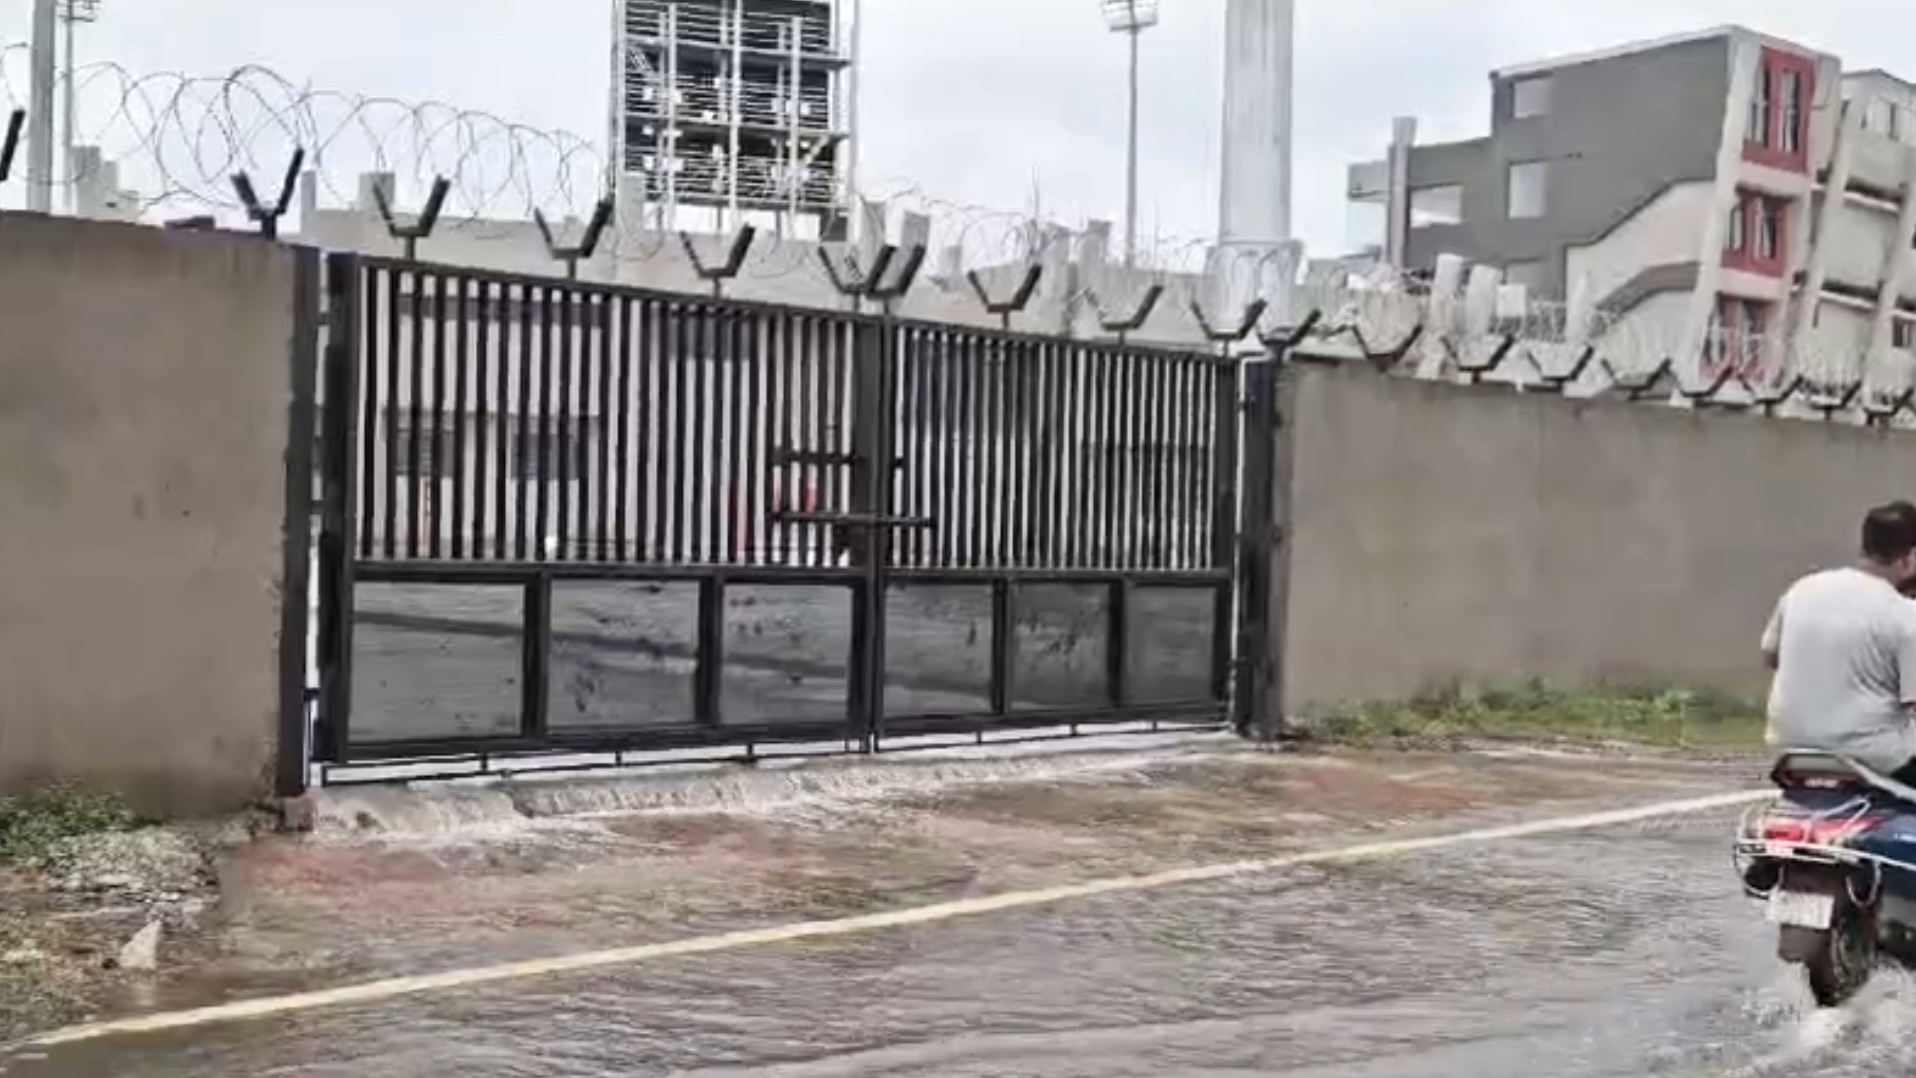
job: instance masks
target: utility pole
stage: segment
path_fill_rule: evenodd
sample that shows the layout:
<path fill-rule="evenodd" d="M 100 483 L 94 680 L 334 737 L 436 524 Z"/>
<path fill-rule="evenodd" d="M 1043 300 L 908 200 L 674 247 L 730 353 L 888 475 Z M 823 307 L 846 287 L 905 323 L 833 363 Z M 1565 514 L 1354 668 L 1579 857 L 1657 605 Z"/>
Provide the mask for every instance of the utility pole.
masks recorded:
<path fill-rule="evenodd" d="M 38 213 L 51 213 L 54 180 L 55 116 L 54 85 L 56 68 L 58 0 L 34 0 L 30 54 L 30 74 L 31 82 L 27 131 L 28 147 L 27 174 L 29 209 Z"/>

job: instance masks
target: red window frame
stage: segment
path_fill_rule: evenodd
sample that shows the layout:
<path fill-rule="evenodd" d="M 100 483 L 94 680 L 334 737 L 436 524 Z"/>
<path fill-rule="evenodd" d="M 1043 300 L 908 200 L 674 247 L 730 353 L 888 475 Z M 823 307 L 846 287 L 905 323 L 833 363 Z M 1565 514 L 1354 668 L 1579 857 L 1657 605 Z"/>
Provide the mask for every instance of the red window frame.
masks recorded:
<path fill-rule="evenodd" d="M 1788 260 L 1788 200 L 1751 191 L 1739 189 L 1723 251 L 1722 264 L 1725 268 L 1772 277 L 1784 276 Z M 1774 248 L 1765 252 L 1762 240 L 1766 215 L 1774 224 Z M 1741 224 L 1740 245 L 1735 227 Z"/>
<path fill-rule="evenodd" d="M 1761 52 L 1757 77 L 1752 87 L 1752 99 L 1748 105 L 1753 117 L 1761 120 L 1761 129 L 1746 131 L 1742 157 L 1748 162 L 1800 173 L 1808 172 L 1809 119 L 1816 88 L 1816 63 L 1812 57 L 1766 47 Z M 1794 138 L 1794 149 L 1785 149 L 1786 107 L 1790 76 L 1795 76 L 1797 91 Z"/>
<path fill-rule="evenodd" d="M 1769 329 L 1772 304 L 1767 302 L 1731 296 L 1719 296 L 1716 314 L 1705 350 L 1703 372 L 1705 380 L 1713 381 L 1730 371 L 1747 380 L 1758 378 L 1764 365 L 1763 339 Z"/>

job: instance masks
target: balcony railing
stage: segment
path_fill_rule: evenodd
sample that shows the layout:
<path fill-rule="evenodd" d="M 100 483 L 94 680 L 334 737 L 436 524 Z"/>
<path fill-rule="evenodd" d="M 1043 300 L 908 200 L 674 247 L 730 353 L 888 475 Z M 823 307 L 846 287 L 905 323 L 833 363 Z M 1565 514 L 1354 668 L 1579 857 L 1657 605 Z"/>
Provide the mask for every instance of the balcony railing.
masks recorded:
<path fill-rule="evenodd" d="M 1703 354 L 1702 373 L 1706 381 L 1713 381 L 1730 371 L 1747 382 L 1758 383 L 1768 371 L 1769 348 L 1761 335 L 1741 334 L 1714 326 L 1706 335 Z"/>
<path fill-rule="evenodd" d="M 787 205 L 795 199 L 800 209 L 820 209 L 837 205 L 836 175 L 830 162 L 796 165 L 755 156 L 740 159 L 737 181 L 739 202 L 750 204 Z M 730 197 L 728 168 L 723 157 L 686 157 L 679 160 L 672 176 L 672 190 L 682 199 L 726 201 Z M 667 189 L 667 178 L 657 156 L 638 146 L 628 150 L 628 168 L 646 178 L 649 197 L 662 197 Z"/>
<path fill-rule="evenodd" d="M 782 129 L 796 128 L 802 132 L 813 133 L 835 131 L 831 95 L 825 88 L 800 88 L 798 92 L 757 81 L 742 81 L 736 101 L 736 116 L 743 125 Z M 731 85 L 727 81 L 681 76 L 674 84 L 670 113 L 682 122 L 729 125 L 734 115 Z M 668 115 L 664 77 L 629 83 L 626 96 L 627 115 L 662 118 Z"/>

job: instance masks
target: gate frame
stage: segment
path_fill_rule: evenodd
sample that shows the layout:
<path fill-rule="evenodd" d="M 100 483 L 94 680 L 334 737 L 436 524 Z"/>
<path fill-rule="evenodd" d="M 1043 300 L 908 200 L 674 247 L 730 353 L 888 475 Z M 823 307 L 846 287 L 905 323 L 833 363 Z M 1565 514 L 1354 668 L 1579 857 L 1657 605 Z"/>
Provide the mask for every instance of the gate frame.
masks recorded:
<path fill-rule="evenodd" d="M 1288 642 L 1292 504 L 1294 480 L 1296 382 L 1291 365 L 1305 357 L 1298 349 L 1315 328 L 1320 315 L 1314 312 L 1297 325 L 1263 338 L 1264 356 L 1243 366 L 1245 386 L 1243 409 L 1246 442 L 1242 458 L 1242 510 L 1237 535 L 1238 620 L 1236 683 L 1233 698 L 1233 726 L 1240 735 L 1266 745 L 1288 738 L 1285 681 Z"/>
<path fill-rule="evenodd" d="M 295 246 L 291 248 L 293 335 L 287 355 L 289 390 L 284 478 L 278 655 L 278 696 L 272 793 L 279 799 L 299 798 L 308 792 L 315 745 L 311 745 L 308 700 L 310 617 L 314 555 L 313 502 L 316 428 L 320 420 L 320 404 L 317 398 L 320 362 L 321 293 L 323 269 L 318 250 Z M 316 652 L 310 661 L 325 666 Z"/>
<path fill-rule="evenodd" d="M 1212 728 L 1260 713 L 1270 674 L 1254 677 L 1243 660 L 1248 654 L 1269 667 L 1270 635 L 1252 611 L 1272 611 L 1270 603 L 1246 606 L 1249 588 L 1269 589 L 1269 556 L 1259 560 L 1245 542 L 1246 494 L 1272 486 L 1256 479 L 1270 464 L 1254 423 L 1241 434 L 1251 362 L 1227 355 L 1168 349 L 1164 353 L 1205 359 L 1191 381 L 1194 393 L 1212 378 L 1209 567 L 1185 569 L 965 567 L 930 568 L 896 564 L 896 531 L 923 523 L 888 515 L 897 485 L 893 474 L 903 328 L 935 326 L 978 338 L 1096 348 L 1114 342 L 1073 340 L 898 318 L 887 303 L 875 314 L 746 302 L 341 252 L 325 258 L 324 408 L 318 421 L 323 468 L 318 557 L 320 717 L 301 767 L 405 763 L 458 755 L 485 758 L 523 753 L 617 753 L 730 745 L 756 759 L 758 744 L 843 741 L 847 752 L 887 752 L 886 738 L 1013 731 L 1096 723 L 1145 723 Z M 784 518 L 841 531 L 849 557 L 841 567 L 524 560 L 362 564 L 360 503 L 361 369 L 379 345 L 363 304 L 372 287 L 368 264 L 394 273 L 531 284 L 744 312 L 785 312 L 842 326 L 851 338 L 851 450 L 835 462 L 851 471 L 843 490 L 852 504 Z M 418 739 L 355 744 L 350 738 L 355 594 L 358 583 L 443 583 L 523 586 L 524 699 L 519 736 Z M 695 726 L 555 735 L 544 722 L 552 640 L 552 584 L 567 579 L 699 582 Z M 722 590 L 732 582 L 846 586 L 852 602 L 844 717 L 840 720 L 762 725 L 720 722 L 714 705 L 723 655 Z M 887 716 L 884 707 L 889 585 L 894 582 L 974 584 L 991 587 L 991 708 L 978 714 Z M 1107 704 L 1017 711 L 1009 706 L 1016 594 L 1022 584 L 1050 582 L 1104 587 Z M 1215 592 L 1209 702 L 1128 707 L 1129 605 L 1138 587 L 1211 587 Z M 1260 565 L 1266 580 L 1252 585 L 1246 569 Z"/>

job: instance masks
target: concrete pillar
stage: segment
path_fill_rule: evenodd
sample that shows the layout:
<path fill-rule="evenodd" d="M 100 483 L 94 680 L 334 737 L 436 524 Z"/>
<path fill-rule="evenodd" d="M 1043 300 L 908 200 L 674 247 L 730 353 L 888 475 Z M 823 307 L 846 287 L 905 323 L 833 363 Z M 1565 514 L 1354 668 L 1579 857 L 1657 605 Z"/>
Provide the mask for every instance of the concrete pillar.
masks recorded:
<path fill-rule="evenodd" d="M 1034 253 L 1037 262 L 1043 267 L 1039 289 L 1041 297 L 1049 303 L 1061 303 L 1072 290 L 1073 284 L 1068 272 L 1072 266 L 1072 252 L 1069 232 L 1061 227 L 1047 224 L 1037 230 L 1037 249 Z"/>
<path fill-rule="evenodd" d="M 1731 68 L 1715 169 L 1716 183 L 1710 212 L 1701 231 L 1698 282 L 1685 312 L 1676 362 L 1678 377 L 1693 382 L 1700 379 L 1702 351 L 1717 307 L 1728 218 L 1737 198 L 1736 178 L 1742 167 L 1742 151 L 1748 118 L 1748 104 L 1755 85 L 1762 46 L 1754 35 L 1740 31 L 1732 35 Z M 1647 369 L 1662 361 L 1659 355 L 1610 356 L 1611 362 L 1623 370 Z"/>
<path fill-rule="evenodd" d="M 1109 221 L 1094 220 L 1087 222 L 1083 232 L 1078 235 L 1074 260 L 1078 269 L 1081 286 L 1102 290 L 1110 286 L 1109 254 L 1111 243 L 1112 225 Z"/>
<path fill-rule="evenodd" d="M 1589 345 L 1594 322 L 1595 304 L 1587 276 L 1580 274 L 1569 282 L 1565 309 L 1564 342 L 1580 348 Z"/>
<path fill-rule="evenodd" d="M 1294 0 L 1227 0 L 1219 242 L 1215 261 L 1225 290 L 1218 303 L 1217 318 L 1232 320 L 1258 297 L 1271 303 L 1266 326 L 1289 323 L 1292 284 L 1299 257 L 1291 241 L 1290 213 Z"/>
<path fill-rule="evenodd" d="M 78 216 L 95 220 L 137 222 L 141 218 L 140 200 L 136 193 L 121 189 L 117 162 L 106 160 L 99 147 L 75 146 L 74 161 L 76 173 L 76 212 Z"/>
<path fill-rule="evenodd" d="M 951 244 L 942 248 L 938 258 L 937 279 L 942 282 L 958 282 L 964 275 L 964 252 L 961 245 Z"/>
<path fill-rule="evenodd" d="M 1525 284 L 1504 282 L 1497 285 L 1494 301 L 1495 316 L 1498 321 L 1515 320 L 1521 322 L 1527 322 L 1529 298 Z"/>
<path fill-rule="evenodd" d="M 1814 234 L 1789 237 L 1792 244 L 1801 244 L 1807 253 L 1807 261 L 1803 268 L 1804 280 L 1789 328 L 1791 359 L 1810 356 L 1816 312 L 1827 277 L 1829 247 L 1819 239 L 1831 235 L 1838 215 L 1844 211 L 1846 191 L 1853 171 L 1854 156 L 1864 110 L 1844 101 L 1840 115 L 1838 133 L 1833 147 L 1825 193 Z"/>
<path fill-rule="evenodd" d="M 297 200 L 300 225 L 302 231 L 310 227 L 317 218 L 319 207 L 319 175 L 314 169 L 304 169 L 298 177 Z"/>
<path fill-rule="evenodd" d="M 1886 244 L 1879 276 L 1881 284 L 1872 322 L 1868 355 L 1869 363 L 1881 370 L 1893 344 L 1893 312 L 1908 282 L 1905 270 L 1909 263 L 1912 239 L 1916 237 L 1916 146 L 1903 149 L 1903 185 L 1897 227 Z"/>
<path fill-rule="evenodd" d="M 646 178 L 640 175 L 622 172 L 617 178 L 613 221 L 604 243 L 605 253 L 615 266 L 621 264 L 623 254 L 629 245 L 643 249 L 635 240 L 648 230 L 646 215 L 650 210 L 646 197 Z"/>
<path fill-rule="evenodd" d="M 878 250 L 888 242 L 888 204 L 884 201 L 860 200 L 860 217 L 855 248 L 858 253 L 860 267 L 868 267 L 875 261 Z"/>
<path fill-rule="evenodd" d="M 385 223 L 379 211 L 376 190 L 384 190 L 390 202 L 394 197 L 396 186 L 394 174 L 387 172 L 369 172 L 360 174 L 354 207 L 357 212 L 361 237 L 357 249 L 364 252 L 397 252 L 400 246 L 391 239 Z M 395 205 L 395 215 L 399 212 Z"/>
<path fill-rule="evenodd" d="M 1473 341 L 1490 333 L 1497 311 L 1497 298 L 1503 275 L 1502 269 L 1492 266 L 1479 264 L 1470 268 L 1465 289 L 1463 335 L 1466 341 Z"/>
<path fill-rule="evenodd" d="M 1065 336 L 1075 336 L 1083 304 L 1079 300 L 1079 292 L 1083 285 L 1078 265 L 1073 259 L 1073 238 L 1069 230 L 1060 225 L 1046 224 L 1039 229 L 1038 262 L 1043 267 L 1039 293 L 1051 313 L 1051 328 Z M 1108 243 L 1108 230 L 1102 241 Z"/>
<path fill-rule="evenodd" d="M 1430 287 L 1424 332 L 1419 341 L 1418 373 L 1420 377 L 1437 377 L 1443 373 L 1449 360 L 1450 349 L 1461 345 L 1458 330 L 1460 294 L 1466 274 L 1466 262 L 1461 256 L 1446 252 L 1436 258 Z"/>
<path fill-rule="evenodd" d="M 1417 121 L 1414 117 L 1398 117 L 1393 120 L 1393 134 L 1386 160 L 1386 225 L 1385 262 L 1400 273 L 1408 267 L 1408 234 L 1410 226 L 1410 201 L 1409 170 L 1412 148 L 1415 142 Z"/>
<path fill-rule="evenodd" d="M 1429 321 L 1427 325 L 1430 336 L 1448 338 L 1454 336 L 1457 328 L 1457 314 L 1459 294 L 1464 285 L 1467 269 L 1466 259 L 1450 252 L 1438 256 L 1435 262 L 1429 296 Z"/>
<path fill-rule="evenodd" d="M 100 149 L 94 146 L 75 146 L 72 157 L 72 165 L 77 184 L 77 216 L 90 219 L 110 219 L 108 205 L 114 192 L 111 178 L 106 175 L 108 166 Z"/>
<path fill-rule="evenodd" d="M 901 260 L 907 257 L 917 248 L 929 248 L 931 236 L 931 220 L 928 215 L 918 212 L 905 212 L 902 218 L 899 238 L 900 256 Z"/>

